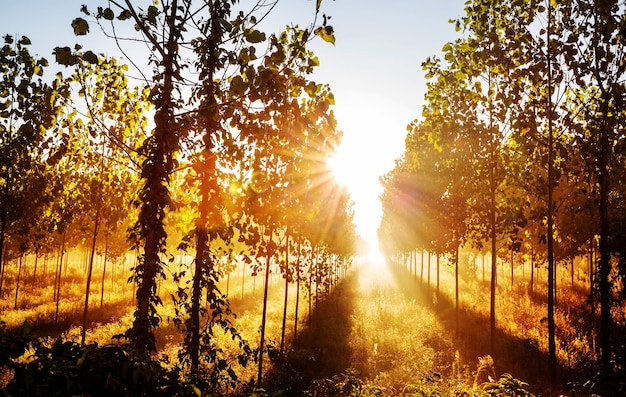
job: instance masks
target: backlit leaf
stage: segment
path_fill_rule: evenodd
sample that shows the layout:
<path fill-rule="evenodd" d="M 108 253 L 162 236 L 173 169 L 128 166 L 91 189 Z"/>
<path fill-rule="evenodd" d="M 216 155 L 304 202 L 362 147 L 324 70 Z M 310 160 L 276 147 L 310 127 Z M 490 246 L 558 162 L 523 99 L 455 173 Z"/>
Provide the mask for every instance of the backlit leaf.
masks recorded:
<path fill-rule="evenodd" d="M 235 96 L 239 96 L 243 94 L 244 94 L 247 89 L 247 85 L 243 79 L 242 76 L 238 75 L 232 78 L 231 83 L 231 93 Z"/>
<path fill-rule="evenodd" d="M 97 64 L 98 62 L 98 58 L 96 54 L 91 51 L 87 51 L 82 55 L 82 59 L 91 64 Z"/>
<path fill-rule="evenodd" d="M 319 36 L 325 41 L 335 45 L 335 43 L 334 30 L 332 26 L 328 25 L 327 26 L 319 27 L 315 29 L 314 33 Z"/>
<path fill-rule="evenodd" d="M 124 10 L 119 14 L 120 15 L 116 18 L 120 20 L 125 20 L 131 18 L 132 16 L 132 15 L 129 10 Z"/>
<path fill-rule="evenodd" d="M 71 25 L 74 31 L 75 36 L 76 35 L 86 35 L 89 31 L 89 25 L 87 21 L 85 19 L 81 18 L 76 18 L 72 21 Z"/>
<path fill-rule="evenodd" d="M 262 42 L 266 40 L 266 35 L 262 32 L 259 31 L 255 29 L 248 29 L 244 34 L 245 39 L 249 42 L 255 44 L 253 43 L 258 43 Z"/>
<path fill-rule="evenodd" d="M 104 19 L 109 20 L 113 20 L 115 16 L 114 17 L 114 12 L 109 8 L 104 9 L 104 10 L 102 15 Z"/>
<path fill-rule="evenodd" d="M 56 47 L 54 50 L 55 58 L 58 64 L 67 66 L 71 66 L 76 64 L 76 57 L 72 53 L 70 47 Z"/>

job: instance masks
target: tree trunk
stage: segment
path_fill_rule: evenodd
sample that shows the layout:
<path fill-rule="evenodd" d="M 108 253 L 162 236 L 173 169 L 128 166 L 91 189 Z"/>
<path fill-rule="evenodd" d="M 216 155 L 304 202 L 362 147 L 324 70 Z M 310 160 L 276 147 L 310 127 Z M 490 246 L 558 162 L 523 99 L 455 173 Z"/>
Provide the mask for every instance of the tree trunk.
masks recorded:
<path fill-rule="evenodd" d="M 169 9 L 171 14 L 167 16 L 169 28 L 167 42 L 163 48 L 161 65 L 163 83 L 159 90 L 160 94 L 155 102 L 154 131 L 149 147 L 150 151 L 142 166 L 142 173 L 145 181 L 141 189 L 140 195 L 143 199 L 138 222 L 140 237 L 143 241 L 144 254 L 142 260 L 135 269 L 135 280 L 137 285 L 135 318 L 131 329 L 127 334 L 136 348 L 145 351 L 156 351 L 156 341 L 153 330 L 160 322 L 156 309 L 157 277 L 161 274 L 163 265 L 159 255 L 165 246 L 166 234 L 163 229 L 164 225 L 165 211 L 169 204 L 169 193 L 167 185 L 173 166 L 172 157 L 179 144 L 174 119 L 174 103 L 172 97 L 174 90 L 173 80 L 175 72 L 177 40 L 176 18 L 178 9 L 177 0 L 173 0 Z M 134 8 L 129 0 L 125 0 L 128 9 Z M 144 23 L 137 19 L 138 24 Z"/>
<path fill-rule="evenodd" d="M 287 309 L 288 300 L 289 282 L 289 237 L 286 233 L 285 262 L 285 283 L 284 306 L 283 311 L 282 326 L 280 348 L 281 352 L 284 351 L 285 331 L 286 327 Z"/>
<path fill-rule="evenodd" d="M 0 258 L 0 298 L 1 300 L 3 294 L 2 294 L 4 283 L 5 270 L 7 263 L 6 256 L 6 252 L 4 252 Z"/>
<path fill-rule="evenodd" d="M 196 245 L 195 270 L 192 282 L 190 319 L 189 336 L 189 342 L 187 348 L 190 357 L 191 365 L 191 371 L 192 376 L 198 375 L 199 363 L 200 339 L 200 301 L 202 288 L 201 287 L 201 282 L 206 272 L 207 263 L 209 260 L 207 256 L 208 242 L 208 233 L 205 225 L 206 217 L 200 223 L 196 231 Z"/>
<path fill-rule="evenodd" d="M 495 355 L 496 341 L 496 295 L 497 273 L 496 228 L 496 197 L 495 174 L 495 169 L 496 165 L 495 160 L 495 153 L 492 153 L 492 163 L 490 169 L 490 228 L 491 250 L 491 270 L 490 301 L 490 350 L 492 355 Z"/>
<path fill-rule="evenodd" d="M 424 256 L 425 250 L 422 250 L 421 253 L 420 260 L 421 264 L 420 277 L 420 286 L 422 286 L 424 278 L 424 271 L 425 263 Z"/>
<path fill-rule="evenodd" d="M 298 320 L 299 299 L 300 295 L 300 263 L 301 243 L 301 239 L 298 242 L 298 252 L 296 262 L 296 293 L 295 312 L 294 327 L 293 344 L 295 345 L 297 340 Z"/>
<path fill-rule="evenodd" d="M 609 243 L 610 233 L 609 200 L 610 185 L 609 174 L 609 155 L 610 147 L 607 126 L 603 126 L 601 133 L 601 148 L 599 169 L 600 169 L 599 187 L 600 193 L 599 207 L 600 227 L 598 277 L 599 289 L 600 315 L 600 347 L 601 351 L 600 364 L 603 369 L 607 371 L 610 369 L 611 355 L 610 332 L 611 324 L 611 284 L 609 279 L 610 273 L 610 257 L 611 255 Z"/>
<path fill-rule="evenodd" d="M 555 336 L 555 323 L 554 316 L 555 296 L 554 292 L 556 287 L 555 278 L 554 246 L 553 231 L 553 197 L 554 187 L 553 183 L 554 177 L 554 157 L 554 140 L 552 128 L 552 109 L 551 60 L 551 44 L 550 40 L 552 19 L 552 6 L 550 1 L 548 7 L 547 36 L 547 77 L 548 92 L 546 105 L 548 117 L 548 160 L 547 181 L 548 185 L 547 222 L 548 293 L 548 339 L 549 361 L 550 380 L 553 392 L 556 390 L 556 372 L 557 366 Z"/>
<path fill-rule="evenodd" d="M 514 254 L 512 250 L 511 253 L 511 258 L 510 262 L 511 266 L 511 287 L 513 287 L 514 283 Z"/>
<path fill-rule="evenodd" d="M 55 296 L 54 298 L 56 302 L 55 323 L 58 323 L 59 305 L 60 297 L 61 277 L 63 261 L 64 254 L 65 248 L 65 230 L 62 235 L 61 245 L 56 274 L 55 279 Z"/>
<path fill-rule="evenodd" d="M 105 281 L 106 271 L 107 260 L 108 250 L 108 234 L 105 234 L 105 248 L 103 262 L 102 278 L 101 287 L 101 293 L 100 308 L 104 307 L 103 306 L 103 301 Z"/>
<path fill-rule="evenodd" d="M 441 254 L 437 253 L 436 260 L 436 292 L 437 302 L 439 302 L 440 282 L 440 255 Z"/>
<path fill-rule="evenodd" d="M 427 289 L 428 293 L 430 291 L 431 279 L 431 254 L 432 253 L 428 252 L 427 269 Z"/>
<path fill-rule="evenodd" d="M 269 284 L 270 266 L 272 254 L 268 250 L 266 257 L 265 277 L 264 286 L 263 306 L 262 315 L 262 320 L 260 332 L 259 354 L 258 363 L 257 386 L 261 388 L 262 380 L 263 356 L 264 351 L 265 333 L 266 324 L 267 308 L 267 303 Z M 273 229 L 270 229 L 268 245 L 268 248 L 271 243 L 271 241 L 273 234 Z"/>
<path fill-rule="evenodd" d="M 0 271 L 2 277 L 0 280 L 0 298 L 2 290 L 4 271 L 5 271 L 3 258 L 7 257 L 4 248 L 4 247 L 8 218 L 9 206 L 8 202 L 9 198 L 11 175 L 11 167 L 9 166 L 6 170 L 4 187 L 3 192 L 2 204 L 0 208 L 0 266 L 2 267 Z"/>
<path fill-rule="evenodd" d="M 81 337 L 81 344 L 84 345 L 86 336 L 87 322 L 89 300 L 91 280 L 93 268 L 94 256 L 95 258 L 96 241 L 98 233 L 100 220 L 100 212 L 98 208 L 96 211 L 96 216 L 94 222 L 93 236 L 92 238 L 91 253 L 89 258 L 87 279 L 86 280 L 86 288 L 84 306 L 82 326 Z"/>
<path fill-rule="evenodd" d="M 531 271 L 529 287 L 529 290 L 531 297 L 533 293 L 534 279 L 534 270 L 535 266 L 534 261 L 534 253 L 532 253 L 531 256 Z"/>
<path fill-rule="evenodd" d="M 459 326 L 459 250 L 461 244 L 457 243 L 455 253 L 455 330 L 458 336 Z"/>
<path fill-rule="evenodd" d="M 16 284 L 16 288 L 14 302 L 14 310 L 16 310 L 17 309 L 18 297 L 19 290 L 20 280 L 22 269 L 22 264 L 24 253 L 21 253 L 20 256 L 18 264 L 18 270 Z"/>
<path fill-rule="evenodd" d="M 37 270 L 39 255 L 39 248 L 35 248 L 35 253 L 34 264 L 32 281 L 33 285 L 36 285 L 36 278 Z"/>
<path fill-rule="evenodd" d="M 589 333 L 592 334 L 595 327 L 595 301 L 594 280 L 595 276 L 594 267 L 594 249 L 593 247 L 594 237 L 592 236 L 589 241 L 589 282 L 590 316 L 590 328 Z M 595 351 L 595 347 L 593 350 Z"/>

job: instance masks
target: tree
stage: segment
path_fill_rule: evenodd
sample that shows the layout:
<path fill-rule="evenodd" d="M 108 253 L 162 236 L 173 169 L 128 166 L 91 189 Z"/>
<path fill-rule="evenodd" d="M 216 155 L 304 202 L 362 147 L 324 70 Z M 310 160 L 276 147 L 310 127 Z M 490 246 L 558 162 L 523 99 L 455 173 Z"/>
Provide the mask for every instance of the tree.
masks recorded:
<path fill-rule="evenodd" d="M 612 245 L 611 241 L 622 241 L 620 229 L 621 216 L 610 210 L 621 206 L 612 200 L 617 188 L 613 182 L 620 178 L 620 166 L 623 154 L 623 123 L 625 94 L 623 80 L 626 66 L 623 61 L 624 48 L 623 33 L 626 22 L 623 15 L 623 5 L 616 1 L 603 2 L 579 0 L 562 8 L 563 17 L 562 22 L 568 40 L 564 47 L 566 56 L 564 60 L 576 79 L 577 91 L 572 97 L 580 111 L 579 116 L 571 119 L 576 141 L 585 152 L 585 158 L 594 159 L 587 163 L 589 176 L 593 177 L 597 187 L 596 196 L 598 203 L 599 237 L 599 249 L 598 276 L 600 307 L 600 368 L 607 373 L 610 368 L 612 351 L 611 332 L 612 327 L 611 313 L 612 301 L 611 260 L 612 256 L 623 251 L 621 247 Z"/>
<path fill-rule="evenodd" d="M 134 270 L 134 279 L 137 284 L 137 307 L 133 326 L 126 334 L 139 349 L 150 350 L 155 348 L 153 330 L 160 322 L 157 310 L 160 300 L 156 293 L 157 280 L 164 276 L 166 241 L 165 216 L 172 206 L 170 182 L 180 163 L 194 171 L 200 197 L 193 240 L 196 251 L 194 276 L 188 313 L 186 348 L 193 373 L 198 368 L 200 359 L 200 298 L 204 289 L 213 308 L 223 302 L 215 286 L 219 272 L 215 271 L 211 240 L 225 237 L 220 230 L 232 236 L 232 227 L 243 214 L 241 209 L 227 207 L 220 196 L 232 179 L 224 170 L 229 169 L 244 175 L 259 164 L 266 166 L 306 141 L 302 138 L 317 119 L 327 117 L 332 98 L 324 87 L 304 78 L 319 62 L 304 46 L 316 33 L 328 42 L 333 40 L 332 27 L 326 25 L 327 17 L 321 26 L 313 25 L 305 29 L 291 28 L 279 35 L 267 36 L 257 29 L 257 21 L 263 20 L 262 7 L 255 7 L 250 14 L 234 13 L 235 1 L 205 1 L 194 4 L 173 0 L 141 9 L 128 2 L 109 2 L 114 9 L 100 7 L 94 15 L 83 6 L 83 13 L 94 16 L 96 21 L 131 20 L 152 49 L 151 63 L 154 67 L 154 77 L 150 80 L 152 101 L 155 110 L 153 131 L 138 150 L 142 156 L 142 186 L 138 194 L 139 217 L 131 234 L 135 247 L 142 250 L 139 263 Z M 58 61 L 73 64 L 80 58 L 89 62 L 94 61 L 90 51 L 74 54 L 66 48 L 57 48 Z M 76 34 L 85 34 L 89 29 L 89 22 L 77 17 L 72 24 Z M 211 320 L 223 325 L 222 311 L 211 313 Z M 315 14 L 317 19 L 321 2 L 316 2 Z M 267 47 L 264 56 L 259 48 L 265 43 Z M 204 335 L 210 337 L 213 321 Z M 210 361 L 216 358 L 209 352 L 205 357 Z M 312 112 L 302 111 L 310 105 Z"/>
<path fill-rule="evenodd" d="M 56 151 L 52 143 L 55 137 L 48 131 L 59 132 L 53 129 L 62 104 L 69 94 L 66 84 L 58 78 L 50 84 L 43 82 L 42 76 L 49 62 L 44 58 L 31 57 L 29 50 L 30 40 L 24 36 L 18 39 L 8 35 L 4 39 L 4 44 L 0 50 L 0 73 L 2 77 L 0 86 L 0 258 L 6 258 L 5 245 L 8 238 L 19 239 L 18 234 L 23 235 L 22 240 L 26 239 L 37 222 L 38 214 L 42 214 L 43 208 L 50 201 L 49 191 L 46 185 L 48 167 L 58 160 L 58 155 L 62 150 Z M 28 245 L 29 241 L 22 241 Z"/>

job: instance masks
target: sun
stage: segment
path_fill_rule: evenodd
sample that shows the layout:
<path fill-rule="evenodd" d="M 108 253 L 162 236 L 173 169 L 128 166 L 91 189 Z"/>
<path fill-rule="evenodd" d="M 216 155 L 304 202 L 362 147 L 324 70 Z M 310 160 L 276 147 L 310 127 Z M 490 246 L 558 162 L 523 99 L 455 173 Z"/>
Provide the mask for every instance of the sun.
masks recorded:
<path fill-rule="evenodd" d="M 378 179 L 378 174 L 376 169 L 363 160 L 359 151 L 359 147 L 345 145 L 328 161 L 328 165 L 338 183 L 346 187 L 354 204 L 354 217 L 355 225 L 359 234 L 368 244 L 370 248 L 370 256 L 376 256 L 376 260 L 381 257 L 378 249 L 377 232 L 382 213 L 382 208 L 378 196 L 383 191 Z"/>
<path fill-rule="evenodd" d="M 344 97 L 336 97 L 335 111 L 338 127 L 343 133 L 341 144 L 327 163 L 338 182 L 346 187 L 354 204 L 354 219 L 358 234 L 370 245 L 370 256 L 377 260 L 382 257 L 378 248 L 377 232 L 382 216 L 382 207 L 379 197 L 383 191 L 379 178 L 393 168 L 395 160 L 402 155 L 406 133 L 406 118 L 401 113 L 402 105 L 388 98 L 374 97 L 368 92 L 352 91 Z"/>

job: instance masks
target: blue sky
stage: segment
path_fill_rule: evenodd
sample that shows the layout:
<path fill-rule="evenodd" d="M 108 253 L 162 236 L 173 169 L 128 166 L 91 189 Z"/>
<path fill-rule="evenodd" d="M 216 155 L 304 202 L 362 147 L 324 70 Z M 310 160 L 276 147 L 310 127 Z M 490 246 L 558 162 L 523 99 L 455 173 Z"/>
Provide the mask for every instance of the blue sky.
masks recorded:
<path fill-rule="evenodd" d="M 463 17 L 465 0 L 377 0 L 323 0 L 322 11 L 331 17 L 329 23 L 335 27 L 336 46 L 317 40 L 310 46 L 322 63 L 315 75 L 315 81 L 329 83 L 336 97 L 335 111 L 339 126 L 344 133 L 343 144 L 337 155 L 338 170 L 350 189 L 355 205 L 357 228 L 366 239 L 373 240 L 381 213 L 378 196 L 381 192 L 378 177 L 393 167 L 394 159 L 402 155 L 407 124 L 420 116 L 426 84 L 420 65 L 428 56 L 439 55 L 444 44 L 455 39 L 459 35 L 447 20 Z M 82 3 L 93 9 L 106 5 L 106 1 L 86 0 L 0 0 L 0 34 L 26 35 L 33 41 L 33 53 L 46 57 L 53 63 L 52 49 L 57 45 L 70 46 L 77 42 L 93 48 L 95 52 L 106 52 L 104 48 L 110 48 L 110 55 L 118 54 L 110 41 L 92 34 L 85 38 L 75 38 L 69 24 L 78 15 Z M 281 0 L 268 23 L 276 26 L 276 32 L 288 24 L 308 25 L 312 19 L 315 6 L 314 0 Z"/>

